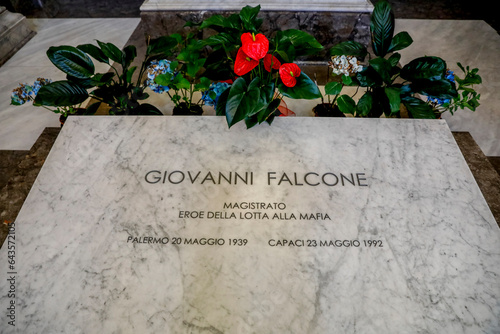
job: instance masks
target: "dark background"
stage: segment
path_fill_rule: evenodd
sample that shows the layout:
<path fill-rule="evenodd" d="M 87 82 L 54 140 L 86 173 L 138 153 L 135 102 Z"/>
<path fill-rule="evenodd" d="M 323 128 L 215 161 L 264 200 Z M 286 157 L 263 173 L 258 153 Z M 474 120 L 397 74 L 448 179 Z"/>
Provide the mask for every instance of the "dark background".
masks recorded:
<path fill-rule="evenodd" d="M 136 17 L 140 17 L 140 7 L 144 0 L 0 0 L 0 5 L 7 7 L 11 11 L 21 13 L 29 18 L 61 18 Z M 423 19 L 446 19 L 469 20 L 483 20 L 490 24 L 495 30 L 500 31 L 499 15 L 494 8 L 492 1 L 480 0 L 388 0 L 393 8 L 396 18 Z M 372 0 L 373 4 L 377 0 Z"/>

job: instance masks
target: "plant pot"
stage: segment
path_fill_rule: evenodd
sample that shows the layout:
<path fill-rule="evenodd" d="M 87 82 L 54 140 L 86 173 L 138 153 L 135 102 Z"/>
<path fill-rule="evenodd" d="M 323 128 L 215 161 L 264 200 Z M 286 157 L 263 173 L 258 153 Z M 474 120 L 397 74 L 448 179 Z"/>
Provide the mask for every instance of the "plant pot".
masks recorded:
<path fill-rule="evenodd" d="M 184 102 L 183 102 L 173 108 L 173 115 L 180 116 L 199 116 L 203 114 L 203 110 L 201 106 L 199 105 L 192 104 L 190 108 L 188 108 L 188 104 Z"/>
<path fill-rule="evenodd" d="M 313 109 L 313 111 L 316 117 L 345 117 L 345 116 L 339 109 L 337 105 L 334 105 L 330 103 L 324 103 L 316 105 Z"/>

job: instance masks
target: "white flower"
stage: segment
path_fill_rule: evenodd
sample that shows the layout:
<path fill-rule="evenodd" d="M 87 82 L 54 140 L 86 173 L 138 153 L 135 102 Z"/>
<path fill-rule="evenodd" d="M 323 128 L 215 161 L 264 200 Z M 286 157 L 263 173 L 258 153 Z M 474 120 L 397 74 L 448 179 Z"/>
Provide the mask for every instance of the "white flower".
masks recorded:
<path fill-rule="evenodd" d="M 331 57 L 330 67 L 331 67 L 334 74 L 338 75 L 342 74 L 348 76 L 351 74 L 355 74 L 363 69 L 356 57 L 350 56 L 340 55 L 342 56 L 335 56 Z"/>

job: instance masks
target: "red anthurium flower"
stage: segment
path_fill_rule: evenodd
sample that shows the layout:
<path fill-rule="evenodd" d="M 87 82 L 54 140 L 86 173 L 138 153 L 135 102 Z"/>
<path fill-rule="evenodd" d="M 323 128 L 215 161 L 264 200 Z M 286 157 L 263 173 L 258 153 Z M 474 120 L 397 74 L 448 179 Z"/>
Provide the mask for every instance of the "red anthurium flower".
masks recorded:
<path fill-rule="evenodd" d="M 255 60 L 259 60 L 263 58 L 267 53 L 269 49 L 269 41 L 264 35 L 260 33 L 256 35 L 252 33 L 247 32 L 247 33 L 242 34 L 241 38 L 242 46 L 243 51 L 251 58 Z"/>
<path fill-rule="evenodd" d="M 238 51 L 236 58 L 234 67 L 234 71 L 236 75 L 241 76 L 246 74 L 256 67 L 259 63 L 259 61 L 251 58 L 244 52 L 242 48 L 241 47 Z"/>
<path fill-rule="evenodd" d="M 282 65 L 281 65 L 279 69 L 279 74 L 282 81 L 285 86 L 290 87 L 294 87 L 296 84 L 296 78 L 300 76 L 301 72 L 300 68 L 296 64 L 292 63 L 286 63 Z"/>
<path fill-rule="evenodd" d="M 270 72 L 272 66 L 272 69 L 278 70 L 281 65 L 280 61 L 277 58 L 270 54 L 266 54 L 264 58 L 264 66 L 267 71 Z"/>

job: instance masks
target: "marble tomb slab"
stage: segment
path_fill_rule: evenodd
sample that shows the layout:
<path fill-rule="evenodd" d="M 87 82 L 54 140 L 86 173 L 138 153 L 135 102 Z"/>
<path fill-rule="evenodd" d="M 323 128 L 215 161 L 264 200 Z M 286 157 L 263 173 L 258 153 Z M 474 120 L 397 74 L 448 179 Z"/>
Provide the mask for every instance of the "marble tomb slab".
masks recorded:
<path fill-rule="evenodd" d="M 271 126 L 264 124 L 246 131 L 242 123 L 229 129 L 222 117 L 165 117 L 72 116 L 64 125 L 0 253 L 1 333 L 414 333 L 496 333 L 500 331 L 500 231 L 444 120 L 278 118 Z"/>

